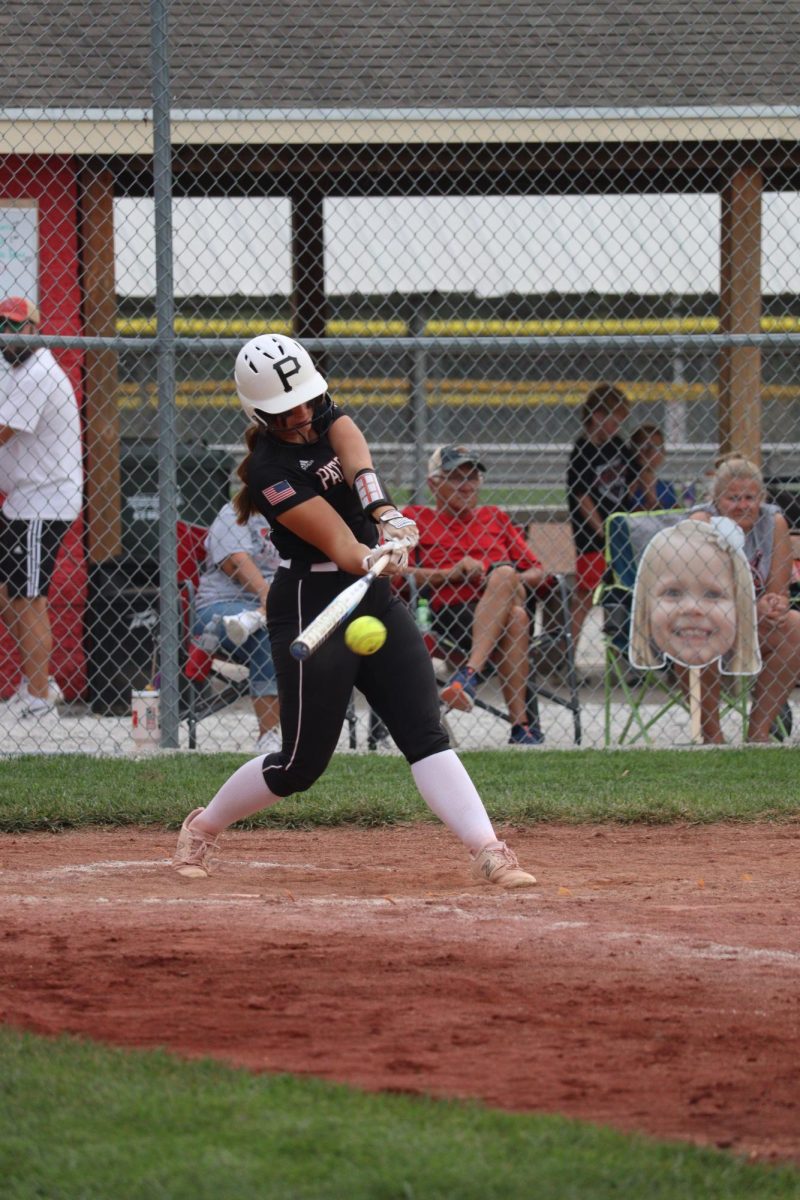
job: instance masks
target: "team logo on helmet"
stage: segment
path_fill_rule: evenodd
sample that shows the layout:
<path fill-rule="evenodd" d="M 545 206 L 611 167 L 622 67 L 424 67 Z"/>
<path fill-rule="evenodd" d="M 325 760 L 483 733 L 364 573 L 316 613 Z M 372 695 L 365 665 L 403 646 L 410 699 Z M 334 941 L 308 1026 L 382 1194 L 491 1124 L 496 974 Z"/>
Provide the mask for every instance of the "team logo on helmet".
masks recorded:
<path fill-rule="evenodd" d="M 301 372 L 301 366 L 299 360 L 293 356 L 288 355 L 272 365 L 280 379 L 285 392 L 292 392 L 291 378 Z M 291 363 L 291 367 L 287 366 Z"/>
<path fill-rule="evenodd" d="M 288 393 L 292 391 L 292 385 L 290 381 L 293 377 L 300 374 L 302 369 L 299 358 L 292 354 L 286 352 L 280 341 L 275 337 L 274 341 L 284 356 L 271 364 L 280 379 L 284 392 Z M 268 358 L 272 358 L 268 344 L 261 343 L 258 347 L 259 351 Z"/>

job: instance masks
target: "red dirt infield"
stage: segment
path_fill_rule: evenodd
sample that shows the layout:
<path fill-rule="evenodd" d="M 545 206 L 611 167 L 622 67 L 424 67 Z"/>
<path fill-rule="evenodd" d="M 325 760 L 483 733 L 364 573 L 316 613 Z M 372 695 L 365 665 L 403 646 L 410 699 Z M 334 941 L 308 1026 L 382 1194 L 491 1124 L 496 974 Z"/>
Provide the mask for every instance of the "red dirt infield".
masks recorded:
<path fill-rule="evenodd" d="M 800 824 L 696 827 L 545 826 L 501 832 L 540 881 L 535 889 L 507 894 L 469 880 L 465 853 L 447 830 L 429 825 L 403 829 L 233 832 L 224 838 L 221 870 L 207 881 L 184 881 L 167 869 L 176 834 L 135 829 L 0 837 L 0 1021 L 48 1036 L 64 1031 L 131 1048 L 163 1046 L 185 1057 L 210 1056 L 251 1070 L 315 1075 L 365 1088 L 475 1099 L 508 1110 L 558 1113 L 657 1136 L 722 1147 L 760 1160 L 800 1160 Z"/>

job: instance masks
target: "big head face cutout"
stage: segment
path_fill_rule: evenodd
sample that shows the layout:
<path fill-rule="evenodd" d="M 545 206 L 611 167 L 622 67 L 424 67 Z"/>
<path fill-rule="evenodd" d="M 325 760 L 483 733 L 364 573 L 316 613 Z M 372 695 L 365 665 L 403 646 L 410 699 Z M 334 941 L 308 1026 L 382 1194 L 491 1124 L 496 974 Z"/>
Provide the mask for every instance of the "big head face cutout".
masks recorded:
<path fill-rule="evenodd" d="M 650 633 L 655 647 L 677 663 L 688 666 L 703 666 L 717 661 L 733 649 L 736 633 L 736 610 L 733 567 L 730 554 L 709 542 L 702 543 L 693 548 L 690 557 L 674 536 L 657 549 L 650 603 Z"/>
<path fill-rule="evenodd" d="M 638 668 L 663 667 L 668 659 L 686 667 L 705 667 L 717 662 L 726 674 L 753 674 L 760 670 L 753 584 L 749 566 L 742 550 L 743 534 L 729 521 L 715 517 L 712 523 L 687 519 L 659 532 L 650 540 L 641 558 L 635 582 L 630 644 L 630 661 Z"/>

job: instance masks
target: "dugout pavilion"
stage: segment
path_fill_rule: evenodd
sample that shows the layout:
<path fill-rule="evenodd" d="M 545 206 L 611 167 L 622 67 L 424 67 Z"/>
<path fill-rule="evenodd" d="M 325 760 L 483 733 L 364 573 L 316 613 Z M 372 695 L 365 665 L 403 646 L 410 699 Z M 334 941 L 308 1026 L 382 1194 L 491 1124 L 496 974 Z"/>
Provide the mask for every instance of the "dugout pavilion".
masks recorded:
<path fill-rule="evenodd" d="M 323 202 L 326 196 L 527 194 L 715 191 L 722 197 L 720 331 L 756 335 L 760 329 L 759 243 L 761 193 L 800 188 L 800 112 L 786 103 L 800 92 L 797 14 L 748 3 L 722 14 L 718 4 L 672 4 L 567 6 L 496 4 L 375 4 L 348 20 L 339 5 L 315 4 L 311 20 L 285 6 L 259 5 L 259 21 L 248 20 L 241 6 L 213 13 L 195 2 L 168 5 L 173 195 L 283 195 L 292 198 L 293 329 L 299 338 L 324 338 L 326 330 Z M 146 9 L 114 1 L 58 11 L 11 1 L 6 10 L 19 34 L 0 84 L 0 184 L 5 198 L 38 200 L 41 224 L 40 298 L 49 334 L 114 338 L 115 328 L 113 197 L 153 192 L 151 30 Z M 69 352 L 82 381 L 90 480 L 87 501 L 90 558 L 101 559 L 118 552 L 119 525 L 108 517 L 118 502 L 114 349 Z M 759 456 L 760 347 L 736 344 L 720 352 L 720 442 Z M 245 27 L 249 69 L 242 70 L 241 43 Z M 41 45 L 50 44 L 53 56 L 41 62 Z M 283 53 L 274 31 L 284 31 Z"/>

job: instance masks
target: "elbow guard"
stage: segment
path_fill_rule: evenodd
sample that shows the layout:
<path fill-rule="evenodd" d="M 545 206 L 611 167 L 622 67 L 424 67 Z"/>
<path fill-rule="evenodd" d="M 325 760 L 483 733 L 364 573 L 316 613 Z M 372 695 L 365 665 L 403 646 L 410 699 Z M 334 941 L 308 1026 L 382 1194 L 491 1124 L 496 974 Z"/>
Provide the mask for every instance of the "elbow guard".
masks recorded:
<path fill-rule="evenodd" d="M 387 494 L 376 472 L 371 468 L 363 468 L 356 473 L 354 480 L 354 487 L 363 511 L 369 515 L 377 508 L 394 503 Z"/>

